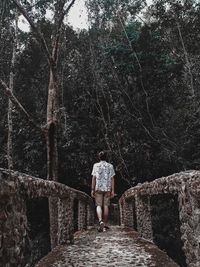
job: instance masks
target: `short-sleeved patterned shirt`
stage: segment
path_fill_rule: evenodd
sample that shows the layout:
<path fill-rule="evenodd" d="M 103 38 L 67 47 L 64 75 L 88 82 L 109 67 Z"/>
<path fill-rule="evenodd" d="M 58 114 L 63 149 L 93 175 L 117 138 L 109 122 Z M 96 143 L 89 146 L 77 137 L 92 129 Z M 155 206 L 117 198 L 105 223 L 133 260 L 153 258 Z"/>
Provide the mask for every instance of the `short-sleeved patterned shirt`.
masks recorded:
<path fill-rule="evenodd" d="M 96 184 L 95 191 L 110 192 L 111 190 L 111 186 L 112 180 L 111 178 L 115 175 L 115 171 L 114 170 L 113 165 L 105 161 L 101 161 L 99 162 L 94 164 L 93 166 L 92 175 L 96 177 Z"/>

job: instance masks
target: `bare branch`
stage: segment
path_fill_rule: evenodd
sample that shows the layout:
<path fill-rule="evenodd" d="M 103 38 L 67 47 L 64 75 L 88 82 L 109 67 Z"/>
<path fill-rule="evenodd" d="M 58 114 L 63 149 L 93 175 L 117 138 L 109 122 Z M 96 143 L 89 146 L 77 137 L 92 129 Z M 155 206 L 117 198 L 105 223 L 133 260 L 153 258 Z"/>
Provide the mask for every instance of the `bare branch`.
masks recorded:
<path fill-rule="evenodd" d="M 56 31 L 53 47 L 53 51 L 52 55 L 55 63 L 56 62 L 57 62 L 58 55 L 58 51 L 59 45 L 60 34 L 62 23 L 64 19 L 65 15 L 67 15 L 67 14 L 75 2 L 75 0 L 72 0 L 71 2 L 65 10 L 64 11 L 65 0 L 62 4 L 60 8 L 61 10 L 62 8 L 62 11 L 60 10 L 61 11 L 60 14 L 56 28 L 57 28 Z"/>
<path fill-rule="evenodd" d="M 31 116 L 25 109 L 23 106 L 14 95 L 10 89 L 2 79 L 0 79 L 0 83 L 4 89 L 4 92 L 9 98 L 18 109 L 25 115 L 29 122 L 31 122 L 32 125 L 35 125 L 33 126 L 41 131 L 42 129 L 34 120 Z"/>
<path fill-rule="evenodd" d="M 61 12 L 61 15 L 58 21 L 57 29 L 59 30 L 60 29 L 65 15 L 67 15 L 72 6 L 74 5 L 75 1 L 76 0 L 72 0 L 71 2 L 66 9 Z M 63 7 L 64 9 L 64 6 Z"/>
<path fill-rule="evenodd" d="M 52 65 L 53 63 L 52 58 L 47 45 L 43 35 L 35 25 L 33 21 L 28 14 L 21 4 L 16 0 L 12 0 L 12 1 L 15 5 L 21 14 L 25 17 L 32 29 L 36 34 L 36 36 L 39 40 L 41 43 L 47 57 L 49 64 Z"/>
<path fill-rule="evenodd" d="M 186 62 L 186 66 L 188 70 L 190 78 L 190 88 L 192 97 L 196 96 L 195 95 L 194 84 L 193 80 L 193 76 L 191 68 L 191 65 L 187 51 L 184 43 L 181 31 L 179 23 L 177 21 L 177 26 L 180 39 L 182 45 L 185 58 Z"/>
<path fill-rule="evenodd" d="M 124 23 L 122 20 L 120 13 L 118 11 L 118 17 L 120 22 L 125 35 L 128 42 L 128 44 L 131 50 L 132 51 L 137 62 L 139 67 L 140 73 L 142 73 L 142 67 L 140 63 L 139 59 L 136 52 L 133 48 L 131 41 L 129 38 L 129 37 L 125 28 Z M 153 118 L 150 112 L 148 100 L 148 94 L 146 90 L 145 89 L 144 85 L 141 74 L 140 76 L 140 83 L 142 88 L 145 95 L 145 101 L 148 115 L 149 115 L 150 120 L 153 127 L 155 127 L 153 120 Z"/>

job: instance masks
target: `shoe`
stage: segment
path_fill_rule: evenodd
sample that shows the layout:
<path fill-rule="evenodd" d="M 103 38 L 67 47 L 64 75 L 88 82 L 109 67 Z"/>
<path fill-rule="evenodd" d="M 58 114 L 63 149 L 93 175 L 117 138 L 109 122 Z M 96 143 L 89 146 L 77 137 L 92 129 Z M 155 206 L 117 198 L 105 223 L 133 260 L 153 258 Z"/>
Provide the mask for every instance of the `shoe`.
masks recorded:
<path fill-rule="evenodd" d="M 103 232 L 105 232 L 110 229 L 108 226 L 104 225 Z"/>
<path fill-rule="evenodd" d="M 98 227 L 97 231 L 98 229 L 98 232 L 103 232 L 103 229 L 100 227 Z"/>
<path fill-rule="evenodd" d="M 103 232 L 104 227 L 104 223 L 101 219 L 101 221 L 99 221 L 99 226 L 98 230 L 99 232 Z"/>

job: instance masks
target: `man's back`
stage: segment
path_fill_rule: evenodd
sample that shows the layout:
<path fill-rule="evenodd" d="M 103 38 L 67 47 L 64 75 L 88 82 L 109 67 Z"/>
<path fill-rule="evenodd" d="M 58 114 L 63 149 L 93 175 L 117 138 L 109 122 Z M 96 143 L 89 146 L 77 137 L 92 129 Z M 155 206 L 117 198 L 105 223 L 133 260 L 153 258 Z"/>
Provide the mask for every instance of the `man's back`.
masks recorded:
<path fill-rule="evenodd" d="M 107 226 L 108 220 L 109 211 L 110 199 L 114 197 L 115 193 L 114 189 L 115 185 L 114 175 L 115 175 L 114 169 L 112 164 L 106 162 L 106 154 L 104 151 L 100 151 L 98 155 L 100 162 L 94 164 L 93 166 L 92 175 L 91 196 L 95 199 L 97 216 L 99 221 L 99 226 L 98 231 L 102 232 L 108 230 L 109 227 Z"/>
<path fill-rule="evenodd" d="M 96 186 L 95 191 L 110 192 L 111 190 L 111 179 L 115 174 L 114 170 L 113 165 L 103 160 L 99 162 L 94 164 L 93 168 L 92 175 L 96 177 Z"/>

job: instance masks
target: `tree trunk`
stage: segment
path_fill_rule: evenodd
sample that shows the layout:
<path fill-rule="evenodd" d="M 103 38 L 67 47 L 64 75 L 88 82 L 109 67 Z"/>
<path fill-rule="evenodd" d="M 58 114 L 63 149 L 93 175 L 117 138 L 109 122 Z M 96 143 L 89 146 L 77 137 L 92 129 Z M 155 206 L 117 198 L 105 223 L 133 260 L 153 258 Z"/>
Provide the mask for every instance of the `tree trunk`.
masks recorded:
<path fill-rule="evenodd" d="M 56 76 L 56 68 L 54 68 L 50 67 L 49 81 L 48 92 L 47 113 L 47 129 L 46 133 L 47 153 L 47 179 L 49 180 L 58 181 L 58 159 L 57 138 L 58 116 L 59 105 L 58 107 L 58 86 Z"/>
<path fill-rule="evenodd" d="M 13 105 L 11 100 L 9 98 L 8 101 L 8 112 L 7 116 L 8 126 L 7 146 L 7 158 L 8 168 L 9 170 L 13 169 L 13 159 L 12 154 L 13 150 L 12 139 L 13 126 L 12 117 L 12 113 Z M 13 72 L 11 69 L 10 76 L 10 82 L 9 82 L 11 90 L 13 91 Z"/>
<path fill-rule="evenodd" d="M 47 112 L 47 123 L 44 128 L 45 132 L 47 152 L 47 179 L 59 182 L 58 181 L 58 159 L 57 136 L 59 104 L 58 86 L 57 75 L 57 63 L 60 45 L 60 38 L 62 25 L 64 17 L 69 11 L 75 2 L 75 0 L 71 0 L 68 6 L 65 9 L 65 4 L 69 1 L 62 0 L 55 2 L 55 13 L 54 17 L 55 25 L 55 30 L 52 37 L 52 51 L 50 52 L 46 41 L 43 35 L 40 31 L 35 25 L 32 19 L 23 7 L 18 0 L 12 0 L 20 12 L 22 13 L 29 23 L 32 29 L 36 34 L 37 38 L 41 43 L 45 54 L 47 58 L 49 66 L 49 80 L 48 89 Z M 58 231 L 58 203 L 57 199 L 49 197 L 49 202 L 50 226 L 51 244 L 51 248 L 55 247 L 58 243 L 57 235 L 56 234 Z"/>
<path fill-rule="evenodd" d="M 13 106 L 12 100 L 8 99 L 8 113 L 7 118 L 8 124 L 8 128 L 7 147 L 7 156 L 8 168 L 9 170 L 13 169 L 13 155 L 12 157 L 13 151 L 13 142 L 12 138 L 13 126 L 12 114 Z M 16 12 L 15 19 L 15 24 L 13 40 L 13 47 L 11 63 L 11 67 L 9 81 L 9 87 L 11 91 L 12 92 L 13 92 L 14 82 L 14 70 L 16 55 L 17 42 L 18 34 L 18 12 Z M 12 27 L 11 30 L 12 32 Z"/>
<path fill-rule="evenodd" d="M 47 114 L 47 124 L 46 133 L 47 155 L 47 179 L 59 182 L 58 181 L 58 156 L 57 139 L 58 117 L 58 112 L 59 108 L 58 103 L 58 86 L 56 76 L 56 67 L 54 68 L 50 67 L 49 80 L 48 91 Z M 58 240 L 57 236 L 58 230 L 58 202 L 57 198 L 51 197 L 49 199 L 49 205 L 50 227 L 51 249 L 58 245 Z"/>

